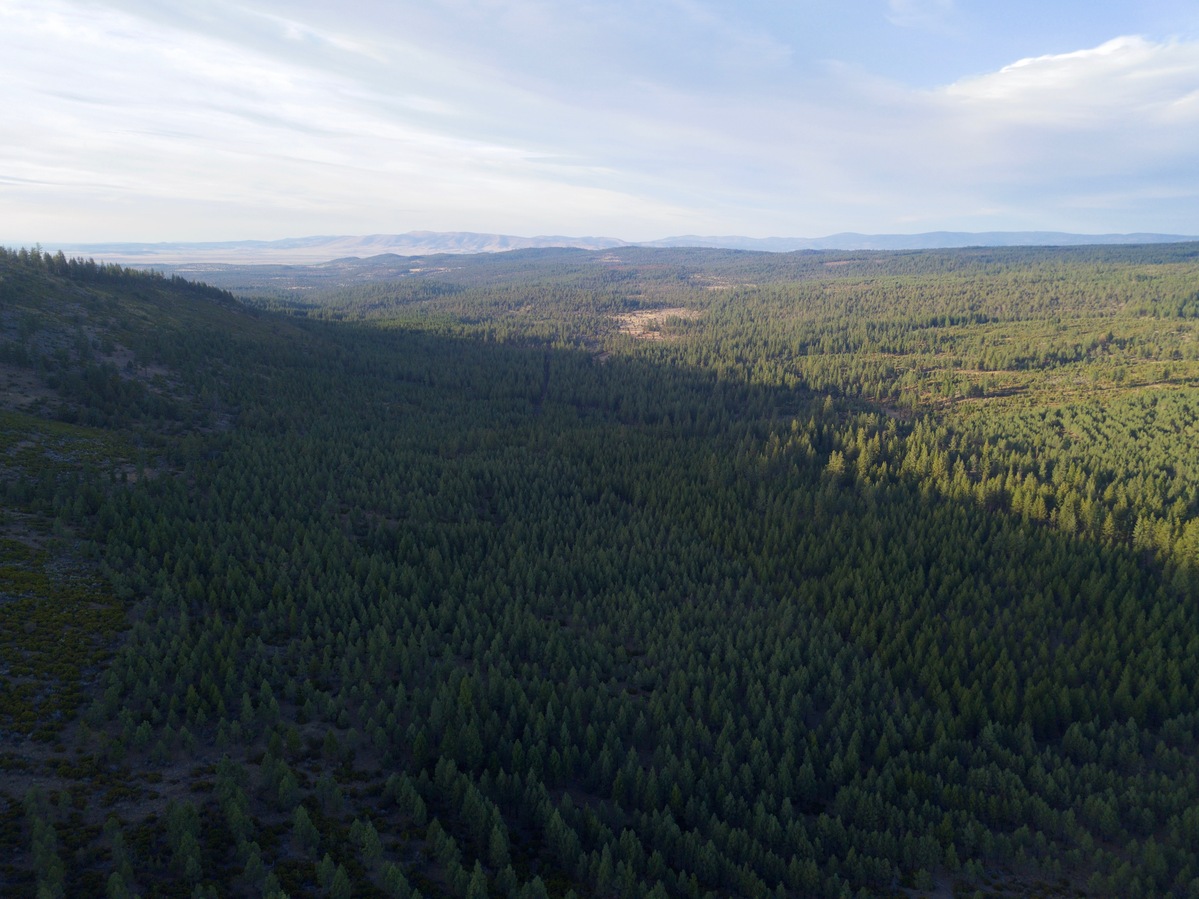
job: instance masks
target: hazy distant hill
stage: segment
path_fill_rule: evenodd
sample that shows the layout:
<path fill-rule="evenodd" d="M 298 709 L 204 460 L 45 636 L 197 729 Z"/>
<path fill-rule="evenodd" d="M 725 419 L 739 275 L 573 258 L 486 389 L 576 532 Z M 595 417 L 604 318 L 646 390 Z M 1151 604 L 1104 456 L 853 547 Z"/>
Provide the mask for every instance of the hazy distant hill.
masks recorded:
<path fill-rule="evenodd" d="M 548 247 L 572 247 L 595 250 L 626 246 L 627 242 L 612 238 L 551 236 L 525 237 L 485 233 L 415 231 L 396 235 L 340 236 L 317 236 L 267 241 L 238 241 L 195 243 L 186 242 L 82 244 L 54 246 L 52 250 L 62 249 L 67 255 L 81 254 L 115 262 L 139 264 L 198 262 L 242 264 L 268 263 L 315 264 L 348 257 L 367 257 L 389 254 L 416 256 L 447 253 L 473 254 Z"/>
<path fill-rule="evenodd" d="M 1092 235 L 1049 231 L 993 232 L 958 232 L 938 231 L 916 234 L 888 234 L 874 235 L 846 232 L 818 238 L 787 238 L 783 237 L 753 238 L 735 236 L 711 237 L 688 235 L 647 242 L 640 245 L 668 247 L 693 246 L 778 252 L 791 252 L 799 250 L 901 250 L 953 248 L 979 246 L 1065 246 L 1162 243 L 1191 241 L 1199 238 L 1177 235 L 1146 233 Z"/>
<path fill-rule="evenodd" d="M 818 238 L 781 237 L 705 236 L 688 235 L 638 242 L 602 237 L 537 236 L 529 237 L 484 233 L 414 231 L 396 235 L 317 236 L 269 241 L 239 241 L 196 243 L 140 243 L 64 244 L 48 248 L 125 264 L 155 265 L 194 262 L 245 264 L 316 264 L 342 258 L 394 254 L 405 256 L 440 254 L 475 254 L 535 248 L 564 247 L 598 250 L 627 246 L 675 247 L 702 247 L 780 252 L 803 250 L 899 250 L 991 246 L 1075 246 L 1079 245 L 1163 243 L 1199 240 L 1190 236 L 1148 233 L 1094 235 L 1037 231 L 1005 232 L 939 232 L 873 235 L 846 232 Z"/>

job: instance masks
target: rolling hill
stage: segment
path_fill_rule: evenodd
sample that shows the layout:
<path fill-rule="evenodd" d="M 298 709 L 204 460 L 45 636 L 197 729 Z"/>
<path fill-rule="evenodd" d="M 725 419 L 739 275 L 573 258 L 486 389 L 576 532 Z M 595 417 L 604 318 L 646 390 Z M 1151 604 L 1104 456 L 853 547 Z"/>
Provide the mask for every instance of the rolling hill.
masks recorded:
<path fill-rule="evenodd" d="M 1076 234 L 1060 232 L 940 232 L 870 235 L 847 232 L 819 238 L 712 236 L 687 235 L 640 242 L 601 237 L 538 236 L 528 237 L 486 233 L 414 231 L 392 235 L 304 237 L 270 241 L 236 241 L 201 243 L 125 243 L 56 245 L 50 249 L 121 264 L 156 266 L 201 263 L 245 265 L 256 264 L 312 265 L 346 257 L 364 257 L 391 254 L 405 256 L 490 253 L 561 246 L 598 251 L 628 246 L 669 248 L 696 247 L 773 252 L 793 252 L 803 250 L 899 250 L 991 246 L 1066 246 L 1189 242 L 1199 238 L 1164 234 Z"/>
<path fill-rule="evenodd" d="M 255 268 L 225 274 L 264 280 L 241 296 L 174 277 L 25 251 L 0 253 L 0 890 L 11 896 L 651 897 L 996 895 L 1199 896 L 1199 459 L 1199 254 L 1194 245 L 776 254 L 690 248 L 532 249 L 496 254 L 344 261 L 296 291 Z"/>

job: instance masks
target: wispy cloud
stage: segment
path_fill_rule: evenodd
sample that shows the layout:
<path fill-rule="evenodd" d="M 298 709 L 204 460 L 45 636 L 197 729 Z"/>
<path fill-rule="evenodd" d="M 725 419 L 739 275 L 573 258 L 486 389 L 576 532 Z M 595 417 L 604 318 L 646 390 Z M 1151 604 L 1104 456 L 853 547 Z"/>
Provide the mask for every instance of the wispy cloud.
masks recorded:
<path fill-rule="evenodd" d="M 892 24 L 903 27 L 940 28 L 945 26 L 954 10 L 954 0 L 888 0 L 888 19 Z"/>
<path fill-rule="evenodd" d="M 380 219 L 391 202 L 398 208 L 442 209 L 442 227 L 452 227 L 451 215 L 463 218 L 499 207 L 552 217 L 555 205 L 628 216 L 672 214 L 668 206 L 608 189 L 549 178 L 537 159 L 548 154 L 545 147 L 470 136 L 471 128 L 431 128 L 426 112 L 445 119 L 453 103 L 406 93 L 401 83 L 385 94 L 378 85 L 324 68 L 305 67 L 258 50 L 192 32 L 180 32 L 126 13 L 52 5 L 20 10 L 9 20 L 25 49 L 7 59 L 34 84 L 0 125 L 0 169 L 7 177 L 115 192 L 137 191 L 151 197 L 271 209 L 324 210 L 349 224 L 357 207 Z M 62 59 L 72 59 L 71 72 L 62 67 Z"/>
<path fill-rule="evenodd" d="M 220 0 L 179 9 L 145 0 L 0 0 L 0 77 L 8 87 L 0 134 L 0 214 L 37 239 L 276 236 L 298 233 L 357 233 L 432 228 L 540 233 L 575 231 L 641 238 L 681 231 L 812 234 L 841 230 L 1032 227 L 1116 230 L 1199 230 L 1182 197 L 1194 197 L 1199 176 L 1199 41 L 1120 37 L 1072 52 L 1019 59 L 928 89 L 874 73 L 865 52 L 855 61 L 812 60 L 809 17 L 706 0 L 552 3 L 547 0 L 436 0 L 403 10 L 389 4 L 333 9 L 314 0 Z M 887 8 L 900 28 L 878 27 L 921 44 L 958 40 L 934 27 L 964 13 L 947 2 L 896 0 Z"/>

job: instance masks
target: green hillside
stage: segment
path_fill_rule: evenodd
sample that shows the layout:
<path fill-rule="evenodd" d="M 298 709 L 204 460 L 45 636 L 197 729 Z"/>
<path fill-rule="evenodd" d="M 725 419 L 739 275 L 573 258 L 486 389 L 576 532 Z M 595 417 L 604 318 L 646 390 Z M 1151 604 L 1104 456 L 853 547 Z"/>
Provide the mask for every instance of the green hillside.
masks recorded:
<path fill-rule="evenodd" d="M 235 271 L 243 298 L 181 280 L 23 252 L 0 257 L 0 892 L 11 896 L 658 897 L 755 896 L 1199 896 L 1199 249 L 1183 246 L 773 255 L 693 250 L 527 251 L 332 280 Z"/>

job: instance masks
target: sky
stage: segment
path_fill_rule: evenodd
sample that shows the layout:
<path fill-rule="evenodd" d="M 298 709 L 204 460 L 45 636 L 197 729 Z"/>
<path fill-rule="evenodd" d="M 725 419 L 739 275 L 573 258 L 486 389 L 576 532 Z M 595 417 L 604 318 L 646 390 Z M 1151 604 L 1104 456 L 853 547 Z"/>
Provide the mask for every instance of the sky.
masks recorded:
<path fill-rule="evenodd" d="M 116 241 L 213 241 L 434 230 L 655 239 L 679 234 L 813 237 L 848 231 L 871 233 L 1018 230 L 1199 235 L 1199 4 L 1191 0 L 1005 0 L 378 0 L 0 0 L 0 241 L 9 246 Z"/>

